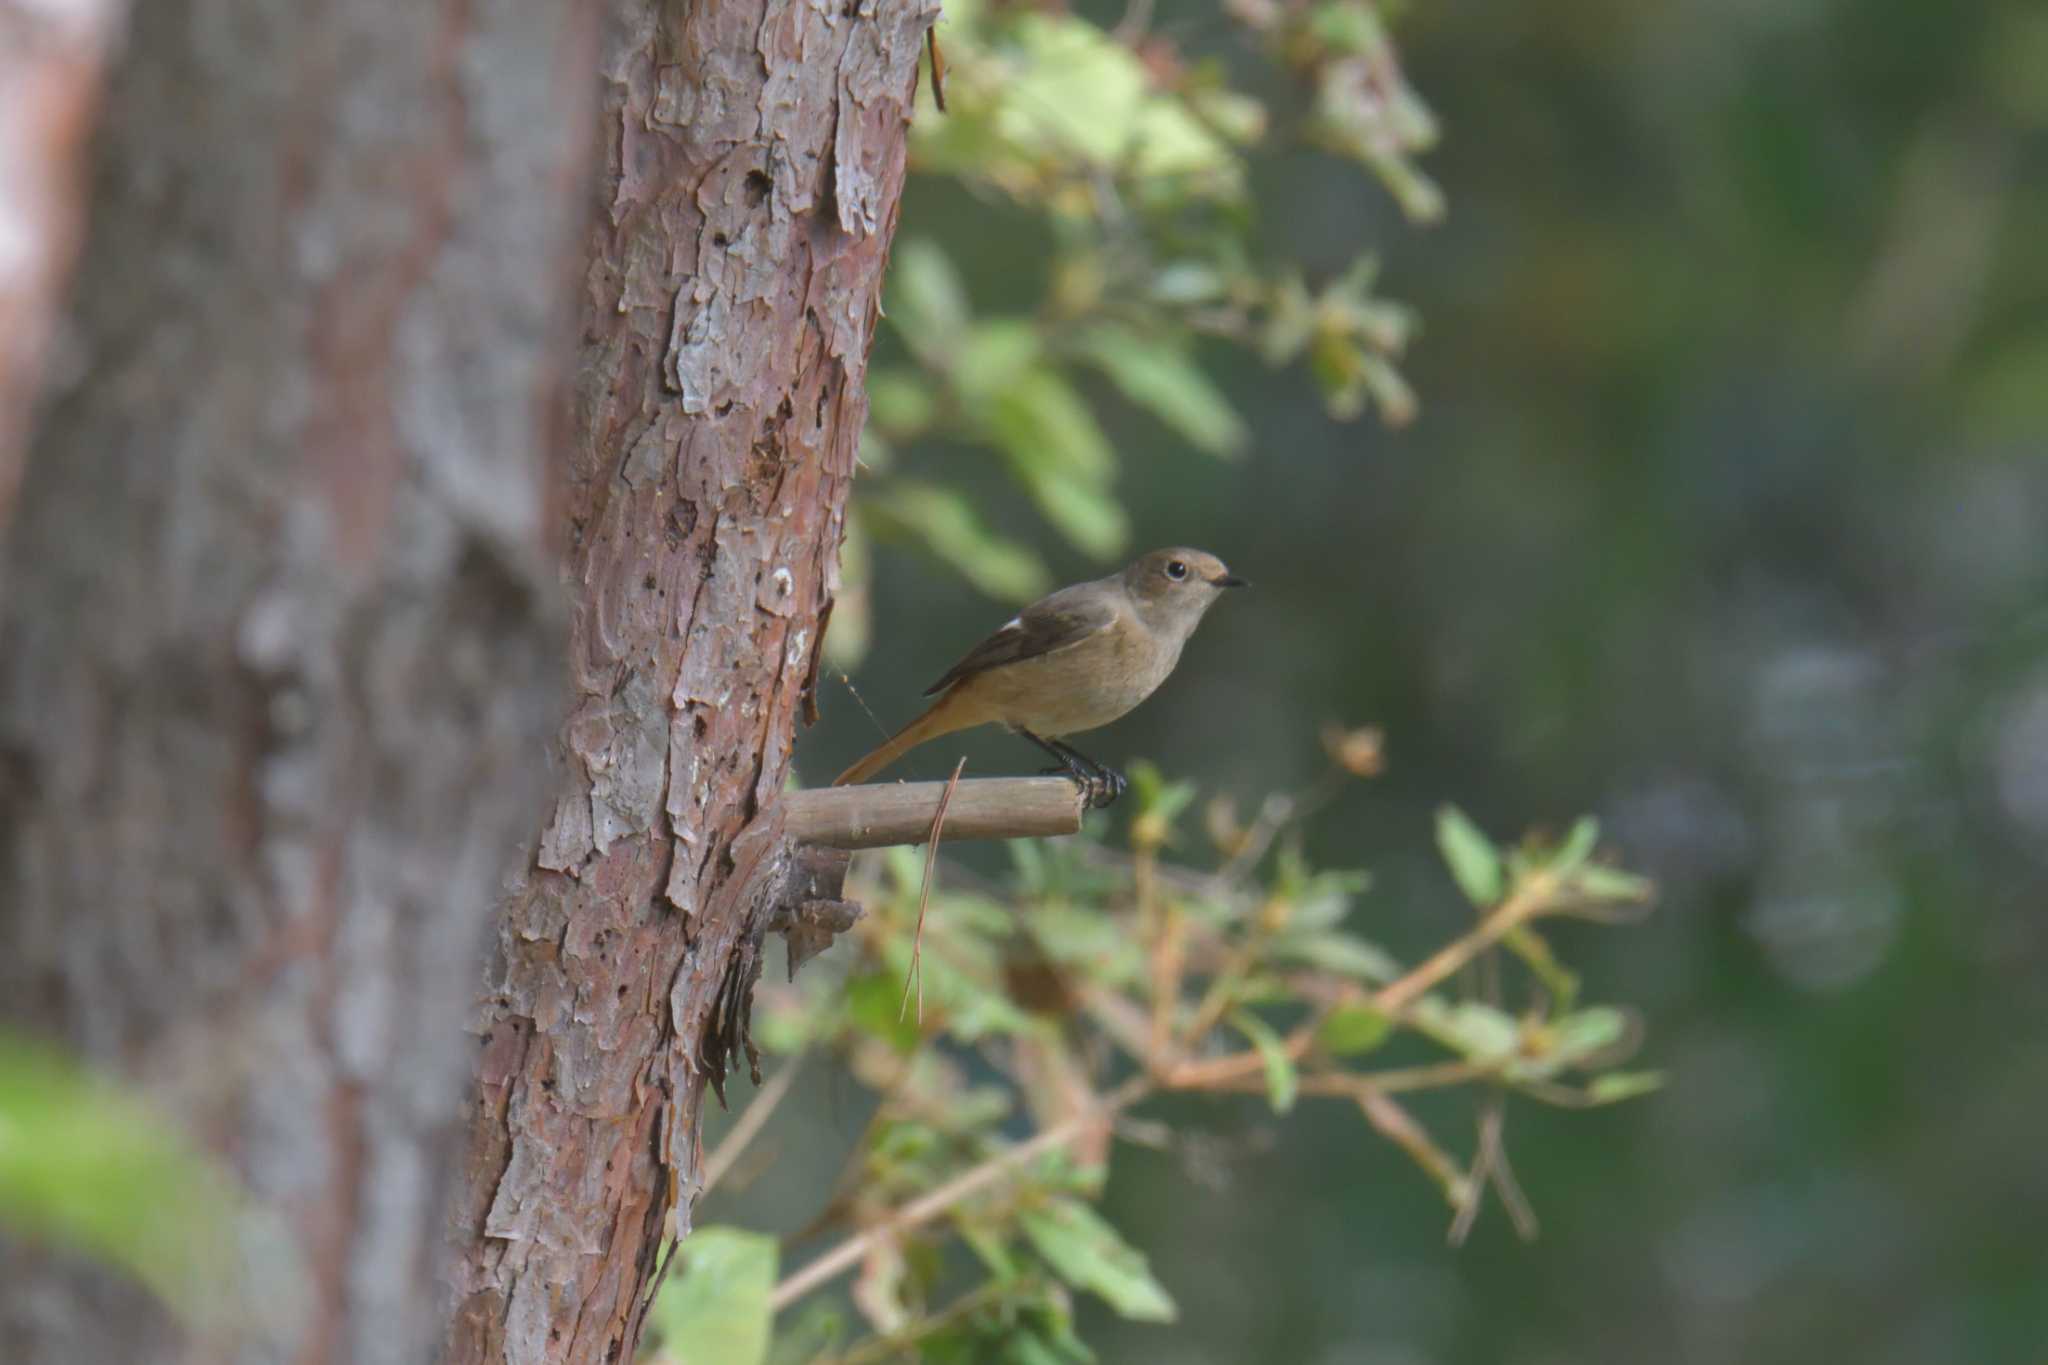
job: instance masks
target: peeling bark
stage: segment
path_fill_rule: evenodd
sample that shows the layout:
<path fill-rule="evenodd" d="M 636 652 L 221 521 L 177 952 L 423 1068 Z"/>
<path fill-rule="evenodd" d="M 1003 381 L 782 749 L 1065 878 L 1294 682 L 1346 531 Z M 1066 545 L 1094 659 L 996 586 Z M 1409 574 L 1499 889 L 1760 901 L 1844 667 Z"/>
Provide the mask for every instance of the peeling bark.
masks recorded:
<path fill-rule="evenodd" d="M 254 1319 L 205 1358 L 354 1364 L 424 1360 L 437 1336 L 443 1207 L 469 1050 L 460 1024 L 509 863 L 545 805 L 544 753 L 560 711 L 562 621 L 548 462 L 561 432 L 596 30 L 594 9 L 550 0 L 149 0 L 108 89 L 72 315 L 81 363 L 49 407 L 13 520 L 0 643 L 0 1026 L 49 1033 L 137 1083 L 223 1155 L 275 1218 L 248 1254 Z M 177 1330 L 136 1288 L 23 1246 L 0 1246 L 0 1360 L 21 1364 L 180 1359 Z"/>
<path fill-rule="evenodd" d="M 779 804 L 795 722 L 835 583 L 835 557 L 865 404 L 863 379 L 904 171 L 904 139 L 924 33 L 938 13 L 935 1 L 623 0 L 603 57 L 603 178 L 590 235 L 571 515 L 573 711 L 561 735 L 568 776 L 529 873 L 508 900 L 487 982 L 479 1087 L 453 1234 L 459 1257 L 449 1362 L 610 1362 L 631 1359 L 664 1232 L 685 1233 L 697 1184 L 702 1096 L 736 1046 L 733 1012 L 758 968 L 758 941 L 791 883 Z"/>

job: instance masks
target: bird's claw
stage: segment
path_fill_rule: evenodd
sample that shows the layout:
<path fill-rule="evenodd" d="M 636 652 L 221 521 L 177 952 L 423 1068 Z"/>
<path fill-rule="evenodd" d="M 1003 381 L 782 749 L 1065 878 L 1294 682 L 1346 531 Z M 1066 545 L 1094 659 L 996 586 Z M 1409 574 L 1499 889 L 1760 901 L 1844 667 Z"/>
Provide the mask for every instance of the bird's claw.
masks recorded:
<path fill-rule="evenodd" d="M 1104 767 L 1093 778 L 1090 788 L 1090 805 L 1097 809 L 1105 808 L 1120 798 L 1127 788 L 1127 780 L 1123 774 L 1115 769 Z"/>
<path fill-rule="evenodd" d="M 1078 765 L 1052 766 L 1041 770 L 1043 775 L 1064 777 L 1073 782 L 1084 796 L 1088 807 L 1094 809 L 1103 809 L 1112 804 L 1126 792 L 1128 783 L 1124 775 L 1115 769 L 1100 767 L 1091 771 Z"/>
<path fill-rule="evenodd" d="M 1049 740 L 1025 730 L 1019 732 L 1057 760 L 1059 765 L 1041 770 L 1044 774 L 1063 776 L 1074 782 L 1086 799 L 1086 804 L 1093 809 L 1106 808 L 1124 794 L 1128 784 L 1123 774 L 1091 759 L 1057 740 Z"/>

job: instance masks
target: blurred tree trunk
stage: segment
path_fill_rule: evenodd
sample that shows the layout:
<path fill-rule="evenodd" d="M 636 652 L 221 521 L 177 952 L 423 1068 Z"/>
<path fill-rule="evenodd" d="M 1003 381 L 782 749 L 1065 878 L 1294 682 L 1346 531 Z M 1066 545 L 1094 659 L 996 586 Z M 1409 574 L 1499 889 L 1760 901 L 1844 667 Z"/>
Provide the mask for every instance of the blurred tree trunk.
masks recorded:
<path fill-rule="evenodd" d="M 797 714 L 813 678 L 865 403 L 863 379 L 904 172 L 905 132 L 933 1 L 624 0 L 601 61 L 604 168 L 590 233 L 570 510 L 573 708 L 562 738 L 570 772 L 529 874 L 508 901 L 489 973 L 479 1089 L 454 1233 L 460 1259 L 449 1363 L 630 1361 L 665 1231 L 685 1232 L 697 1183 L 703 1089 L 743 1047 L 734 1017 L 783 868 L 780 805 Z"/>
<path fill-rule="evenodd" d="M 543 754 L 560 712 L 561 638 L 548 456 L 562 438 L 576 219 L 587 162 L 595 11 L 550 0 L 148 0 L 110 79 L 70 317 L 80 355 L 70 387 L 51 396 L 12 520 L 0 640 L 0 1025 L 55 1036 L 168 1106 L 229 1161 L 273 1217 L 244 1248 L 254 1319 L 202 1357 L 347 1364 L 425 1360 L 439 1329 L 442 1218 L 468 1052 L 460 1026 L 510 858 L 546 803 Z M 89 1267 L 19 1245 L 0 1248 L 0 1358 L 14 1365 L 179 1359 L 178 1331 L 141 1292 Z"/>
<path fill-rule="evenodd" d="M 81 215 L 87 135 L 97 106 L 107 44 L 126 9 L 121 0 L 80 0 L 59 6 L 32 0 L 0 0 L 0 537 L 4 537 L 22 466 L 23 445 L 46 356 L 55 310 L 71 266 Z"/>

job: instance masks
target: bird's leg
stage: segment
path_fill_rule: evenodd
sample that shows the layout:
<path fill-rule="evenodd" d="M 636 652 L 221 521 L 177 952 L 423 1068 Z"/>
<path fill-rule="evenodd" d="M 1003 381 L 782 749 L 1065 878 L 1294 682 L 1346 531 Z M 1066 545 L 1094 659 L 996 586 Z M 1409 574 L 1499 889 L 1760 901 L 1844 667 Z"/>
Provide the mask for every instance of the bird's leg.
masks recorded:
<path fill-rule="evenodd" d="M 1056 741 L 1049 740 L 1031 731 L 1019 728 L 1016 732 L 1029 740 L 1057 760 L 1057 766 L 1042 770 L 1045 774 L 1066 776 L 1084 785 L 1093 781 L 1095 774 L 1091 766 L 1077 760 L 1078 756 Z"/>
<path fill-rule="evenodd" d="M 1065 775 L 1076 782 L 1088 795 L 1090 805 L 1095 808 L 1105 808 L 1121 796 L 1128 785 L 1124 775 L 1095 761 L 1060 741 L 1047 739 L 1027 730 L 1019 730 L 1022 734 L 1058 760 L 1060 767 L 1044 770 L 1050 774 Z"/>
<path fill-rule="evenodd" d="M 1095 777 L 1106 791 L 1106 796 L 1098 803 L 1104 807 L 1119 798 L 1127 788 L 1127 780 L 1121 772 L 1093 759 L 1061 741 L 1055 740 L 1051 742 L 1062 756 L 1087 770 Z"/>
<path fill-rule="evenodd" d="M 1122 774 L 1097 763 L 1059 741 L 1047 739 L 1028 730 L 1018 729 L 1019 733 L 1059 761 L 1059 766 L 1043 770 L 1048 774 L 1065 776 L 1074 781 L 1087 795 L 1090 807 L 1105 808 L 1122 794 L 1127 784 Z"/>

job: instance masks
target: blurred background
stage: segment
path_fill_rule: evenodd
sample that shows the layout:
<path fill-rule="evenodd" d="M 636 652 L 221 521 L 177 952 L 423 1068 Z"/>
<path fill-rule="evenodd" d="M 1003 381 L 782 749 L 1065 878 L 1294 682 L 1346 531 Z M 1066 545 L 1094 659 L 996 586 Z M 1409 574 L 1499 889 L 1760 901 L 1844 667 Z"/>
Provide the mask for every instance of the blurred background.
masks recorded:
<path fill-rule="evenodd" d="M 1389 768 L 1313 822 L 1312 855 L 1375 873 L 1355 927 L 1407 952 L 1470 922 L 1430 843 L 1431 811 L 1454 798 L 1500 838 L 1592 809 L 1627 860 L 1662 883 L 1660 912 L 1631 932 L 1560 931 L 1596 993 L 1639 1005 L 1668 1088 L 1645 1101 L 1584 1115 L 1512 1108 L 1508 1140 L 1543 1227 L 1526 1246 L 1494 1209 L 1453 1252 L 1439 1196 L 1350 1113 L 1202 1105 L 1175 1116 L 1225 1151 L 1223 1189 L 1195 1184 L 1177 1156 L 1120 1147 L 1108 1211 L 1149 1253 L 1183 1310 L 1171 1328 L 1090 1319 L 1083 1333 L 1110 1362 L 1918 1362 L 2039 1360 L 2048 1335 L 2048 1030 L 2048 145 L 2048 11 L 2027 3 L 1810 0 L 1564 0 L 1536 7 L 1439 0 L 1398 15 L 1403 65 L 1443 128 L 1424 165 L 1449 202 L 1441 224 L 1416 228 L 1375 181 L 1284 150 L 1254 163 L 1259 246 L 1326 278 L 1376 249 L 1386 290 L 1421 319 L 1402 366 L 1422 405 L 1408 427 L 1332 420 L 1308 375 L 1220 346 L 1201 354 L 1252 432 L 1245 459 L 1212 461 L 1145 416 L 1104 406 L 1133 548 L 1186 541 L 1218 552 L 1256 588 L 1216 610 L 1159 696 L 1082 747 L 1115 764 L 1141 755 L 1247 802 L 1309 781 L 1324 721 L 1385 726 Z M 918 691 L 1010 610 L 928 555 L 881 538 L 872 558 L 872 641 L 853 682 L 884 727 L 912 715 Z M 1049 290 L 1033 224 L 950 180 L 914 177 L 901 233 L 942 245 L 978 306 L 1024 308 Z M 931 439 L 895 452 L 896 464 L 967 489 L 996 532 L 1041 548 L 1056 582 L 1095 576 L 1121 557 L 1069 549 L 966 447 Z M 798 761 L 819 782 L 874 741 L 878 724 L 836 683 Z M 833 1163 L 861 1121 L 818 1069 L 781 1157 Z M 1161 8 L 1151 22 L 1189 49 L 1229 50 L 1227 25 Z M 998 735 L 963 745 L 980 774 L 1036 768 L 1029 747 Z M 775 1194 L 714 1195 L 707 1220 L 775 1219 Z M 903 776 L 944 776 L 953 749 L 908 761 Z"/>

